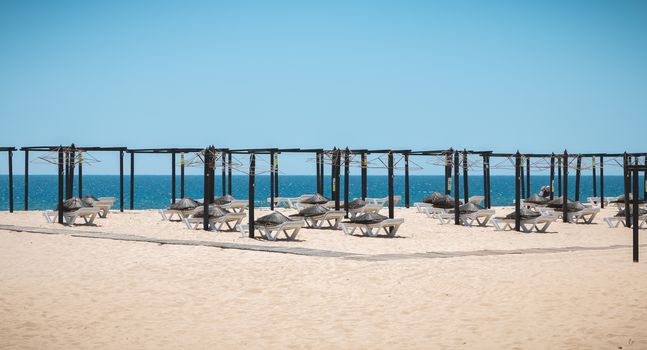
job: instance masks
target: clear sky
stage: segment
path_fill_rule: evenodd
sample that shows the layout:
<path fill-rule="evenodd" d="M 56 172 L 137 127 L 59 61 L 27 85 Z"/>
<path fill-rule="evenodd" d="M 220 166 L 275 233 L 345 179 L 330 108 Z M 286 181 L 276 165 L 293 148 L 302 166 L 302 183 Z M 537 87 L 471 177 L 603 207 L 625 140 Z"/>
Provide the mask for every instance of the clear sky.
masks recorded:
<path fill-rule="evenodd" d="M 140 147 L 203 146 L 210 144 L 225 147 L 343 147 L 417 149 L 465 148 L 533 152 L 646 151 L 647 119 L 647 1 L 256 1 L 5 1 L 0 2 L 0 146 L 63 144 Z M 150 155 L 137 169 L 144 173 L 168 173 L 168 160 Z M 288 160 L 286 172 L 312 173 L 313 164 Z M 98 155 L 107 163 L 96 172 L 114 174 L 116 156 Z M 16 171 L 22 172 L 22 155 L 17 154 Z M 0 158 L 0 172 L 6 173 L 5 158 Z"/>

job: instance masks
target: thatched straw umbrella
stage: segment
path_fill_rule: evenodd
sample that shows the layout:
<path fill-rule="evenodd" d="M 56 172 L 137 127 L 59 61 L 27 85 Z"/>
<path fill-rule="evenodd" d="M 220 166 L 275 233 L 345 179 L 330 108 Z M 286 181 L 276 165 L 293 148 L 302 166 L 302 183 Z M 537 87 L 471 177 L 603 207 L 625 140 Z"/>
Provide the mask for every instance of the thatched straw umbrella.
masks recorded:
<path fill-rule="evenodd" d="M 317 193 L 312 196 L 301 201 L 300 202 L 300 203 L 307 204 L 314 204 L 314 205 L 327 203 L 329 200 L 325 197 L 318 193 Z"/>
<path fill-rule="evenodd" d="M 182 198 L 171 205 L 170 208 L 174 210 L 187 210 L 194 209 L 199 206 L 199 203 L 194 200 L 190 198 Z"/>
<path fill-rule="evenodd" d="M 377 213 L 366 213 L 350 219 L 350 221 L 354 223 L 367 224 L 373 224 L 381 222 L 388 218 L 388 217 L 381 215 Z"/>
<path fill-rule="evenodd" d="M 363 207 L 367 204 L 366 203 L 364 200 L 357 198 L 359 199 L 355 199 L 347 204 L 348 209 L 358 209 Z"/>
<path fill-rule="evenodd" d="M 276 226 L 286 222 L 291 221 L 288 217 L 279 212 L 273 212 L 273 213 L 263 216 L 255 220 L 255 225 L 264 226 Z"/>
<path fill-rule="evenodd" d="M 290 216 L 295 216 L 310 217 L 322 215 L 329 211 L 330 210 L 320 205 L 314 205 L 301 210 L 298 214 L 292 215 Z"/>

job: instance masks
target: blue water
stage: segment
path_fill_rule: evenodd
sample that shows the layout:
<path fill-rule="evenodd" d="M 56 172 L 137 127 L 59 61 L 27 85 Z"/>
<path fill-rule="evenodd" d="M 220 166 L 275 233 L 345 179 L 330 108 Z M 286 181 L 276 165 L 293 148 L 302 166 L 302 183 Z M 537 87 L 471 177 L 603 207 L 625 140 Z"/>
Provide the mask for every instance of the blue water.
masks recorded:
<path fill-rule="evenodd" d="M 171 197 L 171 176 L 155 175 L 137 175 L 135 179 L 135 209 L 151 209 L 167 207 Z M 57 175 L 30 175 L 29 180 L 29 209 L 48 209 L 54 206 L 57 196 Z M 85 175 L 83 179 L 83 193 L 98 196 L 106 196 L 119 197 L 119 177 L 115 175 Z M 316 176 L 292 176 L 284 175 L 279 177 L 279 195 L 286 197 L 295 197 L 305 193 L 315 193 Z M 443 192 L 444 176 L 410 176 L 410 193 L 411 203 L 419 201 L 426 195 L 434 191 Z M 514 176 L 491 176 L 491 195 L 493 205 L 511 205 L 514 197 Z M 367 189 L 369 197 L 383 197 L 387 195 L 387 176 L 369 176 Z M 268 206 L 266 199 L 270 196 L 269 176 L 256 176 L 256 206 Z M 203 179 L 198 175 L 185 176 L 186 197 L 202 198 Z M 248 177 L 243 175 L 233 175 L 232 180 L 232 193 L 235 198 L 246 199 L 248 195 Z M 605 176 L 605 196 L 615 196 L 623 193 L 623 176 Z M 24 176 L 14 176 L 14 208 L 21 211 L 24 207 Z M 8 210 L 9 205 L 8 184 L 8 176 L 0 176 L 0 210 Z M 483 195 L 483 178 L 479 176 L 469 176 L 469 195 Z M 361 197 L 361 176 L 350 176 L 349 181 L 349 198 Z M 581 176 L 581 200 L 592 195 L 592 176 Z M 537 193 L 540 187 L 549 183 L 549 176 L 531 176 L 531 193 Z M 404 176 L 394 176 L 394 193 L 404 197 Z M 129 209 L 129 176 L 124 176 L 124 208 Z M 574 197 L 575 177 L 569 177 L 569 199 Z M 324 195 L 330 198 L 330 177 L 326 177 Z M 216 196 L 222 193 L 221 178 L 216 176 Z M 177 196 L 180 197 L 180 180 L 177 176 Z M 342 179 L 342 200 L 343 198 L 343 177 Z M 461 179 L 461 197 L 463 192 Z M 404 205 L 403 200 L 397 205 Z M 643 187 L 641 178 L 641 192 Z"/>

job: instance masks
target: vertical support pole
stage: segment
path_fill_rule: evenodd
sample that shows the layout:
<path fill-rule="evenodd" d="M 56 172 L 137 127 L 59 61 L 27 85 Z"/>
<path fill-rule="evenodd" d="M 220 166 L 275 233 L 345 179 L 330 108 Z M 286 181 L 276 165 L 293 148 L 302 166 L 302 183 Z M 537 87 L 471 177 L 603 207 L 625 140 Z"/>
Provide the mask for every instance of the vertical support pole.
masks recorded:
<path fill-rule="evenodd" d="M 79 159 L 78 166 L 78 196 L 79 198 L 83 198 L 83 155 L 82 157 L 83 152 L 79 150 L 78 155 Z"/>
<path fill-rule="evenodd" d="M 131 151 L 130 156 L 130 206 L 130 210 L 134 210 L 134 173 L 134 157 L 135 153 Z"/>
<path fill-rule="evenodd" d="M 633 210 L 633 262 L 639 262 L 639 201 L 637 200 L 639 195 L 639 171 L 637 165 L 633 173 L 633 191 L 634 193 Z M 625 210 L 627 213 L 629 210 L 629 203 L 626 201 Z"/>
<path fill-rule="evenodd" d="M 404 183 L 405 189 L 405 207 L 408 208 L 410 207 L 410 191 L 409 186 L 410 188 L 409 177 L 409 156 L 408 152 L 403 154 L 405 166 L 405 176 L 404 180 L 405 184 Z"/>
<path fill-rule="evenodd" d="M 24 153 L 25 160 L 24 161 L 24 211 L 28 211 L 29 185 L 29 150 L 25 150 Z"/>
<path fill-rule="evenodd" d="M 320 189 L 321 178 L 320 167 L 320 159 L 319 152 L 316 152 L 315 154 L 316 174 L 316 184 L 315 193 L 317 193 L 321 194 Z"/>
<path fill-rule="evenodd" d="M 221 184 L 222 189 L 221 193 L 223 197 L 227 194 L 226 191 L 226 160 L 224 151 L 222 152 L 221 153 Z"/>
<path fill-rule="evenodd" d="M 644 200 L 647 201 L 647 168 L 643 171 L 643 196 Z M 643 164 L 647 167 L 647 159 L 647 155 L 645 155 Z"/>
<path fill-rule="evenodd" d="M 274 171 L 275 167 L 274 160 L 275 160 L 274 156 L 274 152 L 271 152 L 270 155 L 270 209 L 274 211 L 275 191 L 274 193 L 275 187 L 274 188 L 275 175 Z"/>
<path fill-rule="evenodd" d="M 231 152 L 229 152 L 227 153 L 228 163 L 228 194 L 231 195 L 232 195 L 232 156 Z"/>
<path fill-rule="evenodd" d="M 596 158 L 594 155 L 592 158 L 592 195 L 593 197 L 597 197 L 597 175 L 596 166 L 597 166 L 596 162 Z"/>
<path fill-rule="evenodd" d="M 600 204 L 601 208 L 604 208 L 605 204 L 604 193 L 604 156 L 600 156 Z"/>
<path fill-rule="evenodd" d="M 340 193 L 341 171 L 341 150 L 337 149 L 335 153 L 335 183 L 336 185 L 334 193 L 335 201 L 335 210 L 340 210 Z"/>
<path fill-rule="evenodd" d="M 362 200 L 365 200 L 367 196 L 367 155 L 366 153 L 362 153 L 361 158 L 362 165 L 361 170 L 361 186 Z"/>
<path fill-rule="evenodd" d="M 13 181 L 13 151 L 9 149 L 8 154 L 8 164 L 9 186 L 9 212 L 13 214 L 14 208 L 14 202 Z"/>
<path fill-rule="evenodd" d="M 171 180 L 171 188 L 172 186 L 171 195 L 171 199 L 172 199 L 171 203 L 175 203 L 176 201 L 176 154 L 177 153 L 173 152 L 171 154 L 172 158 L 171 165 L 172 169 L 171 174 L 172 179 Z"/>
<path fill-rule="evenodd" d="M 124 212 L 124 151 L 120 149 L 119 154 L 119 172 L 120 202 L 120 212 Z"/>
<path fill-rule="evenodd" d="M 568 187 L 569 165 L 568 153 L 565 149 L 563 160 L 563 192 L 562 201 L 563 199 L 562 206 L 562 219 L 564 223 L 568 223 L 568 212 L 567 208 L 568 198 Z"/>
<path fill-rule="evenodd" d="M 459 152 L 455 150 L 454 155 L 453 163 L 454 175 L 454 183 L 455 181 L 454 190 L 454 217 L 455 225 L 460 225 L 459 199 L 460 195 L 459 169 L 460 160 L 459 157 Z"/>
<path fill-rule="evenodd" d="M 515 231 L 520 231 L 520 219 L 521 199 L 521 190 L 520 186 L 522 182 L 521 181 L 521 176 L 522 172 L 521 165 L 521 156 L 518 150 L 515 155 Z"/>
<path fill-rule="evenodd" d="M 487 164 L 486 168 L 487 172 L 487 196 L 486 194 L 487 202 L 487 206 L 490 210 L 492 205 L 491 200 L 491 184 L 490 169 L 491 171 L 490 162 L 490 155 L 488 155 L 487 158 Z"/>
<path fill-rule="evenodd" d="M 274 183 L 275 189 L 274 187 L 275 196 L 280 196 L 279 191 L 279 162 L 278 153 L 274 153 L 274 175 L 275 173 L 274 179 Z"/>
<path fill-rule="evenodd" d="M 558 185 L 558 196 L 562 196 L 562 182 L 563 160 L 562 158 L 558 158 L 558 163 L 557 167 L 558 173 L 558 181 L 557 179 Z"/>
<path fill-rule="evenodd" d="M 203 181 L 203 230 L 208 231 L 209 229 L 209 205 L 211 201 L 213 196 L 212 191 L 213 182 L 211 168 L 216 164 L 212 158 L 212 151 L 210 147 L 207 147 L 204 152 Z"/>
<path fill-rule="evenodd" d="M 623 164 L 624 186 L 624 198 L 625 220 L 625 227 L 631 227 L 630 214 L 629 208 L 630 188 L 631 184 L 630 179 L 630 171 L 628 170 L 628 166 L 630 163 L 629 157 L 625 151 L 623 158 Z"/>
<path fill-rule="evenodd" d="M 525 186 L 525 163 L 523 158 L 521 158 L 519 166 L 520 167 L 520 171 L 519 175 L 520 179 L 520 186 L 521 196 L 523 199 L 526 191 Z"/>
<path fill-rule="evenodd" d="M 248 213 L 248 220 L 249 238 L 254 238 L 255 232 L 255 218 L 254 214 L 255 208 L 254 206 L 255 204 L 254 200 L 255 196 L 255 155 L 253 152 L 250 156 L 250 161 L 248 190 L 249 194 L 248 205 L 249 208 Z"/>
<path fill-rule="evenodd" d="M 530 185 L 530 175 L 531 171 L 530 166 L 530 157 L 526 158 L 526 198 L 530 197 L 531 192 Z"/>
<path fill-rule="evenodd" d="M 69 193 L 69 170 L 70 172 L 69 165 L 70 162 L 69 157 L 69 148 L 65 148 L 67 149 L 64 152 L 64 187 L 64 199 L 66 200 L 70 198 Z"/>
<path fill-rule="evenodd" d="M 576 172 L 575 195 L 574 201 L 579 201 L 580 199 L 580 193 L 581 173 L 581 162 L 582 160 L 580 155 L 577 156 L 576 167 L 577 165 Z"/>
<path fill-rule="evenodd" d="M 554 153 L 551 154 L 550 163 L 550 200 L 554 200 L 555 186 L 555 158 Z"/>
<path fill-rule="evenodd" d="M 347 147 L 344 154 L 344 203 L 345 217 L 348 218 L 348 215 L 349 189 L 350 163 L 350 153 L 348 147 Z"/>
<path fill-rule="evenodd" d="M 74 144 L 72 144 L 69 155 L 68 159 L 69 163 L 69 171 L 68 184 L 69 184 L 67 197 L 68 199 L 73 197 L 74 176 L 75 164 L 76 166 L 75 161 L 76 149 Z"/>
<path fill-rule="evenodd" d="M 445 156 L 445 195 L 450 195 L 451 193 L 452 181 L 452 173 L 451 175 L 452 169 L 452 158 L 453 150 L 450 149 L 449 154 L 448 152 Z"/>
<path fill-rule="evenodd" d="M 321 152 L 320 153 L 319 155 L 320 159 L 320 187 L 318 193 L 323 195 L 324 193 L 325 170 L 324 154 L 325 153 Z"/>
<path fill-rule="evenodd" d="M 333 148 L 332 152 L 331 153 L 331 187 L 330 189 L 331 193 L 330 198 L 335 201 L 335 183 L 336 179 L 335 170 L 336 163 L 335 159 L 336 155 L 336 148 Z"/>
<path fill-rule="evenodd" d="M 184 153 L 180 153 L 180 198 L 185 198 L 185 162 Z"/>
<path fill-rule="evenodd" d="M 464 148 L 463 155 L 462 163 L 463 173 L 463 181 L 464 203 L 468 203 L 469 198 L 468 179 L 468 157 L 467 152 Z"/>
<path fill-rule="evenodd" d="M 483 182 L 484 196 L 484 204 L 486 208 L 489 208 L 489 204 L 488 193 L 489 192 L 488 188 L 487 173 L 488 163 L 487 159 L 487 155 L 482 155 L 483 167 L 483 176 L 484 184 Z"/>
<path fill-rule="evenodd" d="M 389 150 L 388 157 L 388 206 L 389 218 L 394 218 L 394 160 L 393 153 Z"/>
<path fill-rule="evenodd" d="M 63 151 L 62 146 L 59 146 L 58 151 L 58 201 L 57 199 L 58 204 L 57 207 L 58 221 L 59 225 L 64 223 L 63 214 L 63 199 L 64 195 L 63 191 L 64 191 L 63 185 L 64 169 L 64 155 Z"/>

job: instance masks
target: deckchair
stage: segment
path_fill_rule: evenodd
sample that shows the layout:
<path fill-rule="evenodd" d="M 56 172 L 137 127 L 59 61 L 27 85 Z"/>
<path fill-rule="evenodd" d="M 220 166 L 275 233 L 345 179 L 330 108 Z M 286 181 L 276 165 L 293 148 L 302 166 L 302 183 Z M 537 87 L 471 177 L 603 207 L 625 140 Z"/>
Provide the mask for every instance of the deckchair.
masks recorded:
<path fill-rule="evenodd" d="M 496 211 L 492 209 L 481 209 L 476 212 L 460 214 L 459 218 L 461 222 L 464 226 L 476 226 L 474 225 L 482 226 L 486 226 L 492 216 L 495 215 Z"/>
<path fill-rule="evenodd" d="M 181 220 L 190 216 L 194 210 L 195 209 L 186 209 L 182 210 L 170 209 L 159 209 L 158 212 L 159 212 L 161 216 L 163 221 L 170 221 L 173 217 L 175 214 Z"/>
<path fill-rule="evenodd" d="M 590 207 L 592 208 L 585 208 L 582 210 L 575 212 L 567 213 L 567 220 L 572 223 L 579 224 L 591 224 L 596 216 L 600 212 L 600 208 L 596 208 Z"/>
<path fill-rule="evenodd" d="M 297 197 L 275 197 L 274 200 L 274 206 L 277 207 L 284 205 L 288 208 L 295 209 L 297 208 L 297 204 L 302 200 L 309 198 L 313 196 L 312 194 L 307 194 Z M 267 201 L 271 203 L 271 198 L 268 198 Z"/>
<path fill-rule="evenodd" d="M 98 215 L 101 209 L 97 207 L 86 207 L 71 211 L 63 212 L 64 225 L 73 226 L 77 218 L 82 218 L 87 225 L 91 225 L 94 221 Z M 44 215 L 48 223 L 54 223 L 58 215 L 58 211 L 52 210 L 48 210 L 43 212 L 43 216 Z"/>
<path fill-rule="evenodd" d="M 424 206 L 420 208 L 420 211 L 428 217 L 428 218 L 437 219 L 439 218 L 439 215 L 445 214 L 449 211 L 446 209 L 440 208 L 436 208 L 431 206 L 427 207 L 428 206 Z"/>
<path fill-rule="evenodd" d="M 418 213 L 423 213 L 422 208 L 433 208 L 433 205 L 429 203 L 421 202 L 415 202 L 414 205 Z"/>
<path fill-rule="evenodd" d="M 227 213 L 226 215 L 215 217 L 209 219 L 209 230 L 222 231 L 223 226 L 226 225 L 228 230 L 232 230 L 236 228 L 241 223 L 243 219 L 248 216 L 244 213 Z M 188 229 L 198 229 L 199 226 L 203 224 L 203 218 L 201 217 L 198 218 L 190 216 L 182 219 Z M 234 222 L 233 227 L 230 223 Z"/>
<path fill-rule="evenodd" d="M 106 218 L 110 210 L 114 204 L 117 198 L 113 197 L 99 197 L 98 200 L 91 203 L 91 206 L 100 208 L 99 215 L 102 218 Z"/>
<path fill-rule="evenodd" d="M 386 219 L 378 223 L 372 224 L 367 224 L 348 222 L 344 222 L 340 223 L 340 226 L 346 235 L 352 235 L 358 227 L 363 235 L 371 237 L 377 237 L 381 228 L 382 228 L 388 237 L 394 237 L 397 232 L 399 228 L 404 222 L 404 218 L 395 218 L 393 219 Z"/>
<path fill-rule="evenodd" d="M 557 220 L 557 217 L 549 214 L 543 214 L 540 216 L 535 218 L 527 219 L 521 219 L 520 223 L 520 227 L 523 232 L 528 233 L 532 232 L 534 230 L 539 233 L 545 233 L 551 224 Z M 495 227 L 495 231 L 500 231 L 513 230 L 515 223 L 515 219 L 499 218 L 493 218 L 491 221 Z"/>
<path fill-rule="evenodd" d="M 484 201 L 485 197 L 483 196 L 471 196 L 473 197 L 469 197 L 468 202 L 470 203 L 477 204 L 481 205 L 479 204 Z"/>
<path fill-rule="evenodd" d="M 255 225 L 255 229 L 258 230 L 262 237 L 263 238 L 271 241 L 275 241 L 278 235 L 282 232 L 285 236 L 287 240 L 294 240 L 298 234 L 301 228 L 307 224 L 302 220 L 297 220 L 295 221 L 291 221 L 285 222 L 281 224 L 273 226 L 267 226 Z M 242 237 L 246 237 L 246 235 L 249 231 L 249 225 L 245 224 L 246 225 L 238 225 L 239 233 L 240 231 Z"/>
<path fill-rule="evenodd" d="M 387 197 L 379 198 L 367 198 L 365 199 L 366 203 L 383 205 L 384 206 L 388 206 L 388 202 L 389 198 L 387 195 Z M 394 202 L 394 206 L 401 200 L 401 196 L 397 195 L 396 194 L 393 198 Z"/>
<path fill-rule="evenodd" d="M 349 209 L 349 211 L 350 217 L 353 218 L 359 215 L 366 213 L 380 213 L 378 212 L 384 208 L 384 206 L 383 205 L 375 204 L 367 204 L 359 208 L 351 209 Z"/>
<path fill-rule="evenodd" d="M 331 210 L 321 215 L 308 217 L 296 216 L 292 216 L 304 220 L 308 227 L 319 229 L 324 227 L 323 226 L 326 222 L 330 228 L 337 229 L 341 221 L 345 215 L 345 211 L 339 210 L 340 211 Z"/>
<path fill-rule="evenodd" d="M 626 226 L 625 216 L 617 217 L 619 216 L 612 216 L 610 217 L 605 217 L 604 220 L 610 228 L 615 228 L 619 227 L 620 223 L 622 226 Z M 643 226 L 647 224 L 647 215 L 643 215 L 638 217 L 639 224 L 638 226 L 639 228 L 643 228 Z"/>
<path fill-rule="evenodd" d="M 233 201 L 229 203 L 222 206 L 224 208 L 231 209 L 231 211 L 238 213 L 244 213 L 248 206 L 249 202 L 248 200 L 233 200 Z"/>

